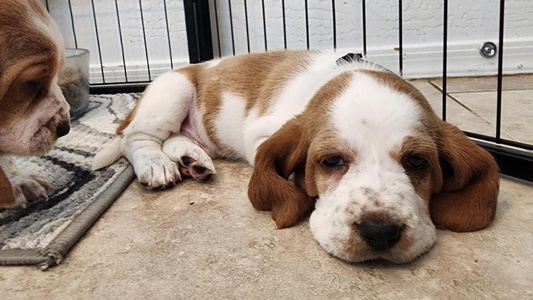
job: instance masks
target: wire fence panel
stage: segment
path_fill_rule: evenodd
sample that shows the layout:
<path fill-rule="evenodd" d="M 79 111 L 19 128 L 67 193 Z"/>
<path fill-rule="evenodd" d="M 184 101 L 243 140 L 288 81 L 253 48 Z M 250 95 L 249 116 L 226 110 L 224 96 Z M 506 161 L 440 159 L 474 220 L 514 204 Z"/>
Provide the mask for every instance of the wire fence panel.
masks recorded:
<path fill-rule="evenodd" d="M 529 0 L 517 0 L 507 3 L 503 0 L 449 2 L 445 0 L 420 1 L 416 0 L 355 1 L 328 0 L 72 0 L 42 0 L 62 30 L 68 47 L 89 49 L 91 53 L 90 79 L 93 90 L 101 92 L 139 91 L 157 76 L 173 68 L 218 57 L 285 49 L 303 49 L 336 50 L 341 55 L 352 52 L 364 53 L 367 58 L 407 78 L 441 78 L 440 86 L 435 85 L 442 93 L 440 114 L 443 119 L 454 123 L 465 117 L 457 112 L 451 104 L 460 103 L 458 96 L 450 91 L 450 77 L 494 75 L 494 93 L 485 100 L 495 104 L 489 113 L 495 117 L 486 120 L 493 126 L 483 130 L 479 125 L 463 129 L 468 135 L 485 143 L 485 147 L 501 160 L 510 159 L 507 171 L 533 175 L 524 168 L 532 166 L 533 159 L 527 151 L 533 150 L 533 142 L 528 139 L 513 139 L 505 131 L 507 124 L 514 124 L 512 118 L 505 114 L 511 104 L 504 101 L 505 75 L 533 72 L 533 3 Z M 479 45 L 488 41 L 487 49 Z M 467 111 L 473 108 L 462 104 Z M 479 118 L 474 113 L 469 118 Z"/>
<path fill-rule="evenodd" d="M 499 11 L 499 0 L 456 2 L 448 8 L 447 1 L 441 0 L 424 1 L 408 0 L 369 1 L 363 0 L 346 1 L 334 0 L 102 0 L 45 0 L 52 15 L 58 22 L 69 47 L 88 48 L 91 52 L 91 80 L 92 84 L 135 82 L 145 82 L 167 70 L 190 62 L 190 36 L 187 32 L 187 14 L 208 13 L 213 57 L 282 49 L 336 49 L 340 52 L 365 52 L 370 59 L 408 78 L 439 77 L 446 71 L 448 76 L 476 76 L 497 74 L 497 59 L 488 59 L 479 55 L 479 45 L 488 39 L 498 45 Z M 533 72 L 533 18 L 523 17 L 533 14 L 533 4 L 528 0 L 517 0 L 507 4 L 506 33 L 505 37 L 506 53 L 503 74 Z M 442 44 L 444 21 L 447 29 L 448 39 L 448 70 L 443 70 Z M 185 8 L 189 3 L 190 7 L 205 5 L 207 12 L 188 13 Z M 445 6 L 448 11 L 446 20 L 442 18 Z"/>
<path fill-rule="evenodd" d="M 47 4 L 51 14 L 57 22 L 64 35 L 67 47 L 89 49 L 91 53 L 91 61 L 90 80 L 92 85 L 103 84 L 147 82 L 159 75 L 176 66 L 189 64 L 188 41 L 185 24 L 184 5 L 183 0 L 159 0 L 155 1 L 127 0 L 47 0 Z"/>

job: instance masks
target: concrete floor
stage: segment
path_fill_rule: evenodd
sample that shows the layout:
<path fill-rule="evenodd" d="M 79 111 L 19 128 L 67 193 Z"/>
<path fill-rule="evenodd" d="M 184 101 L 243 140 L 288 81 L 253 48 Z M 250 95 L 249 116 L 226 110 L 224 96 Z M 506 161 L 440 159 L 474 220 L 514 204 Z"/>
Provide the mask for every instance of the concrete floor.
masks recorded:
<path fill-rule="evenodd" d="M 483 231 L 471 233 L 456 233 L 439 230 L 437 243 L 430 252 L 410 264 L 398 265 L 383 263 L 348 264 L 326 254 L 312 238 L 306 222 L 288 229 L 276 230 L 269 214 L 255 211 L 247 199 L 246 190 L 251 168 L 242 163 L 216 161 L 218 175 L 213 182 L 206 184 L 186 181 L 170 191 L 148 192 L 134 181 L 126 191 L 76 246 L 61 266 L 43 272 L 31 267 L 1 267 L 0 272 L 0 298 L 5 299 L 224 299 L 487 299 L 533 299 L 533 186 L 507 179 L 502 179 L 497 217 L 491 226 Z M 467 79 L 451 84 L 449 114 L 451 120 L 465 129 L 495 130 L 491 119 L 492 93 L 490 84 L 480 88 Z M 504 113 L 514 116 L 511 123 L 503 123 L 506 137 L 531 143 L 531 125 L 533 106 L 533 88 L 516 88 L 505 91 L 506 102 L 529 104 Z M 417 85 L 434 105 L 439 106 L 438 82 L 416 81 Z M 460 89 L 461 84 L 472 85 L 473 94 Z"/>

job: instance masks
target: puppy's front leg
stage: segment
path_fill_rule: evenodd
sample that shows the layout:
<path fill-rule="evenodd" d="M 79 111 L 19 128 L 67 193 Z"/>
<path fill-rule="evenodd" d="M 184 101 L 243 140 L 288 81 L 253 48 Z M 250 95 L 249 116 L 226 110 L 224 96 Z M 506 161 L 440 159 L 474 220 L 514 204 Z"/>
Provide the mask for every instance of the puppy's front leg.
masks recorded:
<path fill-rule="evenodd" d="M 136 132 L 138 133 L 125 134 L 122 143 L 122 152 L 133 165 L 138 181 L 144 186 L 150 189 L 154 189 L 167 188 L 172 186 L 178 181 L 182 179 L 176 164 L 161 150 L 163 139 L 157 137 L 146 133 Z"/>
<path fill-rule="evenodd" d="M 25 208 L 32 202 L 43 200 L 49 198 L 45 190 L 51 188 L 49 184 L 39 177 L 31 175 L 23 175 L 19 173 L 11 157 L 7 155 L 2 155 L 0 158 L 0 208 Z"/>
<path fill-rule="evenodd" d="M 124 129 L 121 147 L 123 153 L 133 165 L 135 172 L 140 183 L 149 188 L 166 188 L 171 186 L 181 179 L 178 167 L 162 150 L 163 142 L 172 134 L 180 131 L 181 125 L 189 113 L 195 96 L 195 90 L 193 84 L 183 75 L 177 72 L 170 72 L 162 75 L 152 82 L 143 95 L 137 107 L 131 123 Z"/>
<path fill-rule="evenodd" d="M 1 167 L 0 169 L 0 208 L 11 208 L 16 207 L 16 200 L 14 195 L 12 186 L 7 176 L 2 169 Z"/>

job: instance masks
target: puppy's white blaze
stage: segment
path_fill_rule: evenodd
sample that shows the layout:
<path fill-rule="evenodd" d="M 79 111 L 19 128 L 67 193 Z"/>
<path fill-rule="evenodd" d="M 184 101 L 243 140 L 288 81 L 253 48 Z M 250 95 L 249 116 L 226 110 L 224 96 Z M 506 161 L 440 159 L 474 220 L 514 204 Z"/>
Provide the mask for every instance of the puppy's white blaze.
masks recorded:
<path fill-rule="evenodd" d="M 378 82 L 369 75 L 356 72 L 350 85 L 340 98 L 334 104 L 331 114 L 333 124 L 343 138 L 357 149 L 365 145 L 379 149 L 391 150 L 393 146 L 399 145 L 404 138 L 412 133 L 415 128 L 421 125 L 420 119 L 421 111 L 415 101 L 408 96 L 392 89 Z"/>
<path fill-rule="evenodd" d="M 350 85 L 334 103 L 329 115 L 333 127 L 337 129 L 339 137 L 352 146 L 357 154 L 355 160 L 337 184 L 323 195 L 319 195 L 315 210 L 310 219 L 311 230 L 319 243 L 329 252 L 344 259 L 353 260 L 355 256 L 359 261 L 375 258 L 383 258 L 397 262 L 407 261 L 414 258 L 427 250 L 436 241 L 436 231 L 429 217 L 428 207 L 424 200 L 417 193 L 403 167 L 391 156 L 391 152 L 399 151 L 403 140 L 421 126 L 420 110 L 414 100 L 378 82 L 368 75 L 356 73 Z M 358 237 L 353 224 L 362 221 L 363 214 L 374 211 L 384 212 L 405 228 L 401 238 L 410 238 L 414 241 L 408 250 L 401 252 L 393 248 L 386 253 L 375 254 L 370 251 L 363 253 L 350 253 L 346 248 L 346 242 L 353 236 Z M 368 195 L 368 190 L 373 194 L 372 200 Z M 375 203 L 377 199 L 381 203 L 378 207 Z"/>
<path fill-rule="evenodd" d="M 223 92 L 221 98 L 221 104 L 220 109 L 214 122 L 216 131 L 216 135 L 221 143 L 225 146 L 231 149 L 241 156 L 245 151 L 243 132 L 242 130 L 245 120 L 245 112 L 246 100 L 242 97 L 229 92 Z"/>

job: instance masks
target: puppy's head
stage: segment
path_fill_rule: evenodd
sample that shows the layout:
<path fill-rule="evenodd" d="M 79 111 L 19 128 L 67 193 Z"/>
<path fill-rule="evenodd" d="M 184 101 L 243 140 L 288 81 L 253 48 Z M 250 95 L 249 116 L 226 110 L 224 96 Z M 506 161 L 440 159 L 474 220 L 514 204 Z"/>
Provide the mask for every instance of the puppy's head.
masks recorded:
<path fill-rule="evenodd" d="M 433 112 L 424 97 L 410 85 L 395 75 L 382 72 L 361 70 L 340 75 L 324 86 L 314 97 L 304 112 L 289 122 L 260 146 L 256 155 L 254 171 L 249 187 L 249 197 L 255 207 L 264 210 L 271 210 L 278 227 L 290 226 L 302 219 L 313 207 L 312 199 L 317 199 L 309 221 L 312 233 L 321 246 L 332 255 L 351 262 L 357 262 L 375 259 L 383 259 L 399 263 L 410 261 L 430 249 L 436 240 L 435 225 L 458 231 L 478 230 L 488 225 L 493 218 L 496 206 L 499 182 L 496 163 L 488 153 L 473 143 L 457 128 L 440 120 Z M 294 176 L 294 183 L 287 178 Z"/>
<path fill-rule="evenodd" d="M 69 129 L 69 107 L 58 85 L 58 72 L 63 60 L 63 41 L 57 26 L 44 9 L 38 0 L 25 1 L 11 0 L 2 0 L 0 4 L 0 152 L 4 152 L 20 154 L 43 154 L 52 148 L 57 138 L 68 133 Z"/>

